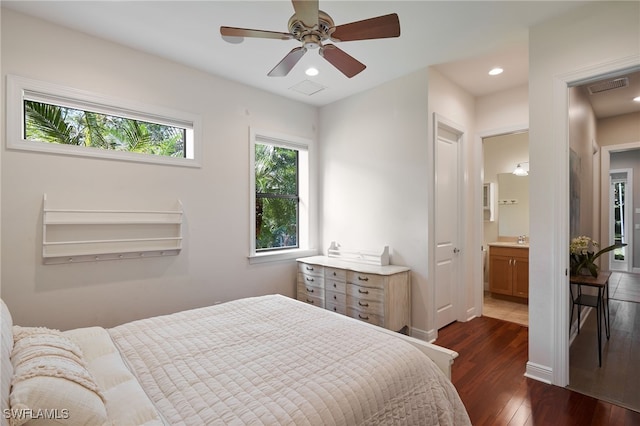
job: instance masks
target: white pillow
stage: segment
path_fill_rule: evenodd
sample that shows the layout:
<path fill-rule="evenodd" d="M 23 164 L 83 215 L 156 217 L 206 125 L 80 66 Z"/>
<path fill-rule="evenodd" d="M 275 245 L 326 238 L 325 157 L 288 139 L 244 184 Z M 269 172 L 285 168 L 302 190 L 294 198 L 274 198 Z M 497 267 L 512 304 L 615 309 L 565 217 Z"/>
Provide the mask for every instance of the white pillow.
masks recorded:
<path fill-rule="evenodd" d="M 50 329 L 14 326 L 14 345 L 11 358 L 14 369 L 10 399 L 12 425 L 16 426 L 24 424 L 35 425 L 62 424 L 85 425 L 103 425 L 108 419 L 103 399 L 92 375 L 87 369 L 79 346 L 59 331 Z"/>

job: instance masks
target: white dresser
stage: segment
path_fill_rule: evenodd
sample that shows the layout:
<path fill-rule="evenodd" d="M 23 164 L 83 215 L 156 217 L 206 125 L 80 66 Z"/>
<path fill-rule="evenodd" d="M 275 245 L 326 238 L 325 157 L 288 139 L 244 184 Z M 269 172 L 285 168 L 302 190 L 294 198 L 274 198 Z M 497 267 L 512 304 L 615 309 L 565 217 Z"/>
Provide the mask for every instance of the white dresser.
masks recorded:
<path fill-rule="evenodd" d="M 297 290 L 297 299 L 319 307 L 330 310 L 395 331 L 408 332 L 411 325 L 411 297 L 410 268 L 402 266 L 392 265 L 383 266 L 363 264 L 325 256 L 313 256 L 298 259 Z"/>

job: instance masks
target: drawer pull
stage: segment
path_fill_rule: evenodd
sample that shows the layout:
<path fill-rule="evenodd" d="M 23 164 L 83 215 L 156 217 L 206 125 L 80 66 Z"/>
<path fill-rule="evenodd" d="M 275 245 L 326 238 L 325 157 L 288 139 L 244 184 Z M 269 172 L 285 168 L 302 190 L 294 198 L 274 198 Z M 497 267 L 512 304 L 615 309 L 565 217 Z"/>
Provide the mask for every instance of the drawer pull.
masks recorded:
<path fill-rule="evenodd" d="M 358 289 L 358 292 L 362 294 L 369 294 L 368 290 L 366 290 Z"/>
<path fill-rule="evenodd" d="M 334 297 L 334 300 L 337 300 L 337 295 L 332 296 Z"/>
<path fill-rule="evenodd" d="M 315 269 L 312 267 L 306 266 L 306 270 L 308 271 L 312 271 Z"/>
<path fill-rule="evenodd" d="M 309 288 L 305 289 L 308 291 L 306 292 L 313 293 L 314 293 L 314 290 Z"/>
<path fill-rule="evenodd" d="M 358 301 L 359 306 L 366 307 L 370 306 L 369 305 L 369 304 L 365 302 L 366 303 L 364 303 L 360 301 Z"/>
<path fill-rule="evenodd" d="M 369 317 L 368 316 L 364 316 L 360 314 L 358 314 L 358 317 L 363 320 L 369 320 Z"/>
<path fill-rule="evenodd" d="M 362 281 L 366 281 L 364 282 L 368 281 L 368 277 L 364 277 L 358 276 L 358 280 Z"/>
<path fill-rule="evenodd" d="M 307 281 L 312 282 L 314 282 L 314 278 L 306 277 L 305 277 Z"/>
<path fill-rule="evenodd" d="M 336 313 L 337 311 L 337 307 L 335 306 L 334 305 L 333 309 Z"/>
<path fill-rule="evenodd" d="M 337 284 L 335 283 L 333 283 L 334 288 L 337 288 Z"/>
<path fill-rule="evenodd" d="M 308 299 L 306 299 L 307 303 L 314 304 L 314 301 L 310 299 L 306 298 Z"/>

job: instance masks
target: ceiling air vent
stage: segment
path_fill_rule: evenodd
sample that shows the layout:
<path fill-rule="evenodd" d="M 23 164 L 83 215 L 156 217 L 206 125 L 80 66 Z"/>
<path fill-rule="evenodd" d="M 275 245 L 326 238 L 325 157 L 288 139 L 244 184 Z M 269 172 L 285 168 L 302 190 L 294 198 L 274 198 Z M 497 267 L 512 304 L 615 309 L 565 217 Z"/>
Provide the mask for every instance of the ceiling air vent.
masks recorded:
<path fill-rule="evenodd" d="M 609 80 L 599 82 L 592 85 L 588 86 L 588 90 L 591 95 L 615 89 L 629 86 L 629 81 L 627 77 L 623 77 L 621 78 L 617 78 Z"/>
<path fill-rule="evenodd" d="M 314 94 L 325 89 L 325 87 L 321 85 L 315 83 L 308 80 L 305 80 L 289 88 L 290 89 L 309 96 Z"/>

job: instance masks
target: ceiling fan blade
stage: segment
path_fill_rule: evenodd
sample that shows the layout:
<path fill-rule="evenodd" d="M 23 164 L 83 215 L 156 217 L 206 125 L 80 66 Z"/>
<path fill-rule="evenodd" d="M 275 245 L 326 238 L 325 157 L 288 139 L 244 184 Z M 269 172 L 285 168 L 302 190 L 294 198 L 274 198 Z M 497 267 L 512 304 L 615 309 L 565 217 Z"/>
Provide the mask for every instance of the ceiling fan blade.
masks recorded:
<path fill-rule="evenodd" d="M 221 35 L 227 37 L 246 37 L 261 38 L 276 39 L 287 40 L 295 38 L 292 34 L 279 32 L 260 30 L 240 28 L 221 26 L 220 31 Z"/>
<path fill-rule="evenodd" d="M 286 76 L 302 57 L 306 53 L 307 49 L 303 47 L 299 47 L 292 49 L 268 74 L 268 76 L 273 77 L 281 77 Z"/>
<path fill-rule="evenodd" d="M 320 51 L 320 54 L 346 76 L 351 78 L 364 70 L 366 66 L 351 56 L 334 45 L 329 44 L 323 46 Z"/>
<path fill-rule="evenodd" d="M 396 37 L 400 37 L 400 27 L 398 15 L 394 13 L 386 15 L 355 22 L 350 23 L 337 26 L 331 35 L 331 39 L 335 41 L 349 41 L 375 39 Z"/>
<path fill-rule="evenodd" d="M 319 24 L 319 4 L 318 0 L 292 0 L 293 6 L 298 19 L 306 26 L 311 28 Z"/>

